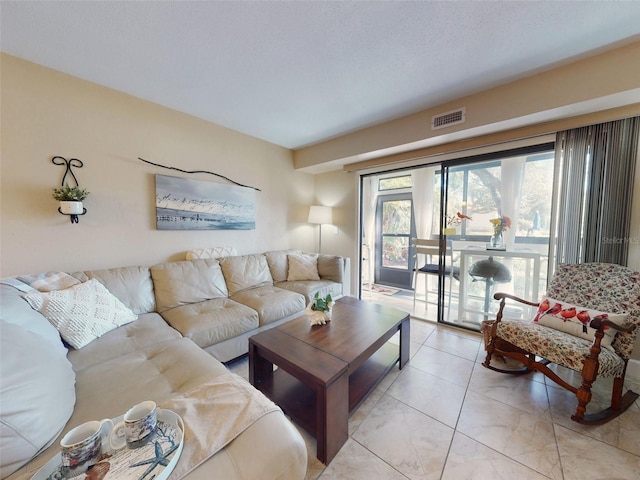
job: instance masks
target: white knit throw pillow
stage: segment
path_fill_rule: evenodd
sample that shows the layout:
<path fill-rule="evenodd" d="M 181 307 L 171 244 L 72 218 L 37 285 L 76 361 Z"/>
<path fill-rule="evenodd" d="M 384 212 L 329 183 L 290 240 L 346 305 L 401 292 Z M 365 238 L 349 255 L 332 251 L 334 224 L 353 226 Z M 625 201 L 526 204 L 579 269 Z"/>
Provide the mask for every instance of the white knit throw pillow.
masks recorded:
<path fill-rule="evenodd" d="M 105 288 L 99 281 L 93 279 L 67 289 L 41 293 L 31 293 L 23 296 L 32 308 L 40 312 L 60 333 L 62 337 L 68 344 L 77 349 L 81 348 L 102 335 L 120 326 L 135 320 L 137 316 Z"/>

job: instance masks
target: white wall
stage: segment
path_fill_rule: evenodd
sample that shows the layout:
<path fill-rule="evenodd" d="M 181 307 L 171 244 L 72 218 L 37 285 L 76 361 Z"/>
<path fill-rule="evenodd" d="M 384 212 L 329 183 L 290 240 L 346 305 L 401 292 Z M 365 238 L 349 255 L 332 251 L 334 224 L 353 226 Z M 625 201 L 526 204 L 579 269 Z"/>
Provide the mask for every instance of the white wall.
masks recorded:
<path fill-rule="evenodd" d="M 282 248 L 314 249 L 315 231 L 307 222 L 308 207 L 314 199 L 314 177 L 294 170 L 291 151 L 196 118 L 3 54 L 1 60 L 1 91 L 0 276 L 60 270 L 69 271 L 140 264 L 147 265 L 170 260 L 184 259 L 184 251 L 194 248 L 233 245 L 242 254 Z M 256 195 L 256 229 L 240 231 L 213 230 L 205 231 L 158 231 L 155 227 L 155 174 L 171 175 L 215 182 L 224 181 L 209 175 L 187 175 L 144 164 L 137 157 L 187 170 L 207 170 L 222 174 L 238 182 L 260 188 Z M 85 167 L 75 170 L 80 185 L 92 193 L 84 203 L 88 213 L 75 225 L 57 211 L 57 202 L 51 198 L 51 189 L 60 185 L 65 168 L 51 164 L 51 158 L 56 155 L 83 160 Z"/>
<path fill-rule="evenodd" d="M 358 259 L 358 185 L 359 179 L 356 174 L 342 171 L 329 172 L 315 176 L 315 186 L 316 204 L 333 207 L 333 226 L 324 226 L 322 232 L 322 253 L 339 255 L 350 259 L 351 282 L 350 289 L 352 295 L 356 295 L 358 291 L 358 280 L 357 275 L 359 267 Z M 317 243 L 318 232 L 316 229 L 315 234 Z"/>

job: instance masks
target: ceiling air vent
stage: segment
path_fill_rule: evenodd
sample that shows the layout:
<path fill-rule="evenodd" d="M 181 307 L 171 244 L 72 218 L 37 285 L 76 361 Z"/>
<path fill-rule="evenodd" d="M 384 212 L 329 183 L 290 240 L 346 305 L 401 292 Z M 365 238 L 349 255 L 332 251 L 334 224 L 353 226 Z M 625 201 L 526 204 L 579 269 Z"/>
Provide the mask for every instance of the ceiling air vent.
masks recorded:
<path fill-rule="evenodd" d="M 440 114 L 432 117 L 431 129 L 436 130 L 441 128 L 448 127 L 453 125 L 460 124 L 465 122 L 465 108 L 463 107 L 458 109 Z"/>

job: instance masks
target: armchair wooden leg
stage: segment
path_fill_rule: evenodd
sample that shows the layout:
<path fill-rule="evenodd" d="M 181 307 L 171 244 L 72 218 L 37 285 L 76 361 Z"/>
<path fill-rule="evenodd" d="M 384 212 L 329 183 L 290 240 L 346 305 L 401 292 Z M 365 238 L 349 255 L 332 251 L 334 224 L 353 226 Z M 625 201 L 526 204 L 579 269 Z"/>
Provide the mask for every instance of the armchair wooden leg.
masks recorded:
<path fill-rule="evenodd" d="M 631 390 L 628 390 L 623 396 L 622 393 L 624 386 L 624 377 L 615 377 L 614 379 L 611 397 L 611 406 L 601 411 L 586 415 L 583 410 L 581 417 L 578 412 L 570 418 L 575 421 L 585 424 L 602 424 L 618 416 L 624 412 L 638 399 L 639 395 Z M 580 389 L 577 394 L 580 395 Z M 578 409 L 581 408 L 579 404 Z"/>
<path fill-rule="evenodd" d="M 586 407 L 591 400 L 592 396 L 591 389 L 591 383 L 583 381 L 581 387 L 576 391 L 576 395 L 578 399 L 578 403 L 575 414 L 571 418 L 575 421 L 580 423 L 583 421 L 586 411 Z"/>
<path fill-rule="evenodd" d="M 494 343 L 491 338 L 487 343 L 485 347 L 486 351 L 486 357 L 483 363 L 484 366 L 489 368 L 493 354 L 494 349 Z"/>
<path fill-rule="evenodd" d="M 486 357 L 482 365 L 489 369 L 503 373 L 518 374 L 527 373 L 531 371 L 526 362 L 528 353 L 503 340 L 497 336 L 497 322 L 486 320 L 482 322 L 481 330 L 484 336 L 485 349 L 487 353 Z M 523 357 L 515 358 L 523 364 L 522 368 L 508 369 L 503 369 L 491 365 L 491 361 L 494 356 L 499 357 L 506 366 L 507 362 L 504 352 L 519 352 Z"/>
<path fill-rule="evenodd" d="M 486 349 L 487 354 L 483 365 L 488 368 L 491 368 L 490 363 L 495 349 L 495 345 L 496 323 L 491 321 L 486 321 L 486 320 L 482 322 L 481 331 L 484 337 L 485 351 Z"/>
<path fill-rule="evenodd" d="M 624 388 L 624 378 L 618 377 L 614 378 L 613 386 L 611 402 L 611 407 L 615 409 L 619 409 L 621 405 L 623 386 Z"/>
<path fill-rule="evenodd" d="M 624 372 L 622 377 L 615 377 L 613 384 L 611 396 L 611 406 L 599 412 L 587 415 L 586 408 L 592 397 L 591 388 L 593 383 L 596 379 L 599 367 L 598 356 L 600 352 L 600 342 L 598 341 L 591 347 L 590 354 L 586 357 L 582 372 L 582 384 L 576 392 L 578 400 L 578 405 L 575 413 L 571 418 L 575 421 L 580 423 L 597 424 L 603 423 L 612 419 L 624 412 L 627 408 L 633 404 L 638 397 L 638 394 L 630 390 L 623 395 L 622 393 L 624 386 Z M 597 332 L 596 337 L 602 338 L 602 333 Z"/>
<path fill-rule="evenodd" d="M 578 405 L 575 413 L 572 417 L 573 421 L 582 422 L 586 412 L 586 406 L 592 399 L 591 387 L 597 376 L 599 366 L 598 357 L 601 350 L 600 346 L 600 342 L 595 342 L 590 349 L 590 353 L 586 356 L 582 371 L 582 383 L 576 392 L 576 395 L 578 399 Z M 600 333 L 600 340 L 602 337 L 602 333 Z"/>

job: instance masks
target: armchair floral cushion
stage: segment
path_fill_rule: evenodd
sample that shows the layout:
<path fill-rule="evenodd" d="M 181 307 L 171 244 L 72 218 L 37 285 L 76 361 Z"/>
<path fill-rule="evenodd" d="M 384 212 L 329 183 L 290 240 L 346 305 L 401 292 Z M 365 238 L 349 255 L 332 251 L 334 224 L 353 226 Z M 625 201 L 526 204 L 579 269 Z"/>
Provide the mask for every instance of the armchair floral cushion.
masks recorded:
<path fill-rule="evenodd" d="M 559 364 L 576 371 L 582 371 L 585 355 L 589 354 L 592 341 L 581 338 L 555 329 L 549 328 L 527 321 L 503 319 L 497 326 L 497 335 L 504 340 L 517 346 L 529 352 L 538 352 L 543 350 L 546 359 L 554 363 Z M 624 372 L 625 362 L 611 349 L 602 349 L 599 358 L 600 365 L 598 375 L 602 377 L 614 377 L 619 376 Z"/>

